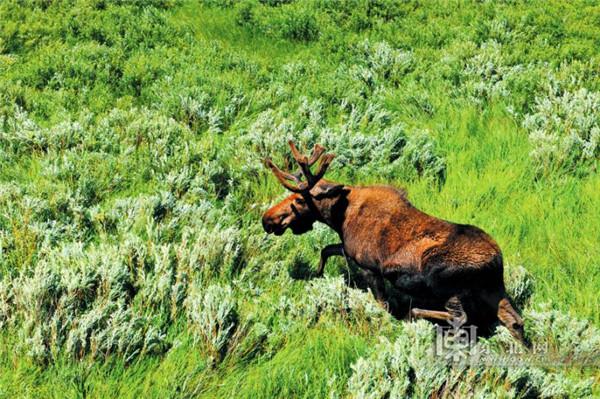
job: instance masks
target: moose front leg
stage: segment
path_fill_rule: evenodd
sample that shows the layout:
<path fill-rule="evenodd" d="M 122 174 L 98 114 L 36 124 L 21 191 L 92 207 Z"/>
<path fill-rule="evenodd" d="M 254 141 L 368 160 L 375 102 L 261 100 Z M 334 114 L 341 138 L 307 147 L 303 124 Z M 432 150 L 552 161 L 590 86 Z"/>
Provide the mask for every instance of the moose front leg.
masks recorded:
<path fill-rule="evenodd" d="M 315 274 L 318 278 L 323 275 L 325 265 L 329 257 L 334 256 L 344 256 L 343 244 L 332 244 L 327 246 L 321 250 L 320 261 L 317 269 Z"/>

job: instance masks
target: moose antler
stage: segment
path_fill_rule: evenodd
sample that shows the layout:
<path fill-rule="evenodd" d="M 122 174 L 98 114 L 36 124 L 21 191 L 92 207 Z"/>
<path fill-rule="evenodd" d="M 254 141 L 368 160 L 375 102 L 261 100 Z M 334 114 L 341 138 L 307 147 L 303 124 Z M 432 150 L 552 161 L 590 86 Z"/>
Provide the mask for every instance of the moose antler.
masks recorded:
<path fill-rule="evenodd" d="M 335 155 L 333 154 L 327 154 L 323 155 L 325 148 L 318 144 L 315 144 L 312 154 L 310 158 L 300 153 L 291 139 L 288 143 L 289 144 L 294 158 L 300 167 L 300 171 L 293 174 L 282 171 L 268 158 L 265 159 L 265 163 L 272 171 L 281 183 L 289 190 L 296 193 L 305 192 L 311 189 L 324 175 Z M 317 173 L 313 174 L 309 168 L 320 159 Z M 301 182 L 300 177 L 304 175 L 306 182 Z"/>

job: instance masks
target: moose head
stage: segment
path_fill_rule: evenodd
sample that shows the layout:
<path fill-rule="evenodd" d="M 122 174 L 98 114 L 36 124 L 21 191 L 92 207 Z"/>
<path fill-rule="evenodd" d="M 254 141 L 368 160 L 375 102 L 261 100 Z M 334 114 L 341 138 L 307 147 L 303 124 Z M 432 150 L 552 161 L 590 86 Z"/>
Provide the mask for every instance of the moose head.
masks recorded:
<path fill-rule="evenodd" d="M 266 211 L 261 219 L 265 231 L 277 235 L 282 235 L 288 227 L 295 234 L 302 234 L 310 230 L 315 221 L 320 221 L 328 224 L 329 218 L 328 211 L 330 207 L 322 206 L 342 192 L 344 186 L 324 180 L 323 177 L 335 155 L 333 154 L 325 154 L 325 148 L 318 144 L 314 146 L 312 154 L 310 158 L 300 153 L 292 141 L 289 142 L 292 154 L 299 167 L 298 171 L 294 173 L 288 173 L 279 169 L 269 158 L 265 159 L 265 163 L 285 188 L 293 193 Z M 317 173 L 313 174 L 310 168 L 318 161 Z M 300 180 L 303 175 L 306 181 Z"/>

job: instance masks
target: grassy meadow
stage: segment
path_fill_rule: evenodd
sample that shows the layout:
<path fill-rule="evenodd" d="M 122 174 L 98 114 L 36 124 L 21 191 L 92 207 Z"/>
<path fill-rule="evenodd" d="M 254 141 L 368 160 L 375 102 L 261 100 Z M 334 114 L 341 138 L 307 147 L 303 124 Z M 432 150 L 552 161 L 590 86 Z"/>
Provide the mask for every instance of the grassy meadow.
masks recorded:
<path fill-rule="evenodd" d="M 427 398 L 600 397 L 600 365 L 584 366 L 579 359 L 600 360 L 600 6 L 595 1 L 550 1 L 226 0 L 182 1 L 174 0 L 7 0 L 0 2 L 0 398 L 122 397 L 198 398 Z M 347 184 L 385 183 L 405 188 L 413 205 L 440 218 L 479 226 L 496 239 L 503 251 L 508 289 L 524 313 L 527 337 L 573 363 L 511 366 L 459 365 L 430 358 L 436 331 L 431 323 L 401 321 L 388 314 L 367 291 L 356 288 L 356 266 L 332 257 L 323 278 L 313 277 L 321 247 L 340 240 L 322 225 L 302 236 L 266 236 L 259 221 L 263 211 L 287 194 L 261 162 L 266 155 L 287 169 L 295 168 L 286 142 L 292 138 L 306 149 L 318 142 L 337 155 L 326 177 Z M 477 344 L 500 355 L 509 353 L 512 338 L 499 326 L 496 335 Z"/>

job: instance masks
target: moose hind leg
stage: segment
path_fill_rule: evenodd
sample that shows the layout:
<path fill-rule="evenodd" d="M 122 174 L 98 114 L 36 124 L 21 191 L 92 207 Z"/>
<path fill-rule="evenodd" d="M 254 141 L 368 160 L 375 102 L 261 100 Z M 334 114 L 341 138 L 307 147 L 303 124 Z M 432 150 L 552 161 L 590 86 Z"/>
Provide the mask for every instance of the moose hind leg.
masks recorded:
<path fill-rule="evenodd" d="M 504 297 L 499 301 L 497 315 L 501 323 L 508 329 L 512 336 L 526 347 L 530 347 L 530 344 L 525 337 L 524 330 L 524 321 L 513 307 L 508 298 Z"/>
<path fill-rule="evenodd" d="M 503 289 L 493 291 L 492 293 L 483 293 L 480 297 L 488 306 L 496 316 L 498 321 L 507 328 L 512 336 L 527 348 L 529 348 L 530 344 L 525 337 L 524 328 L 524 321 L 512 305 L 509 299 L 506 295 Z"/>

